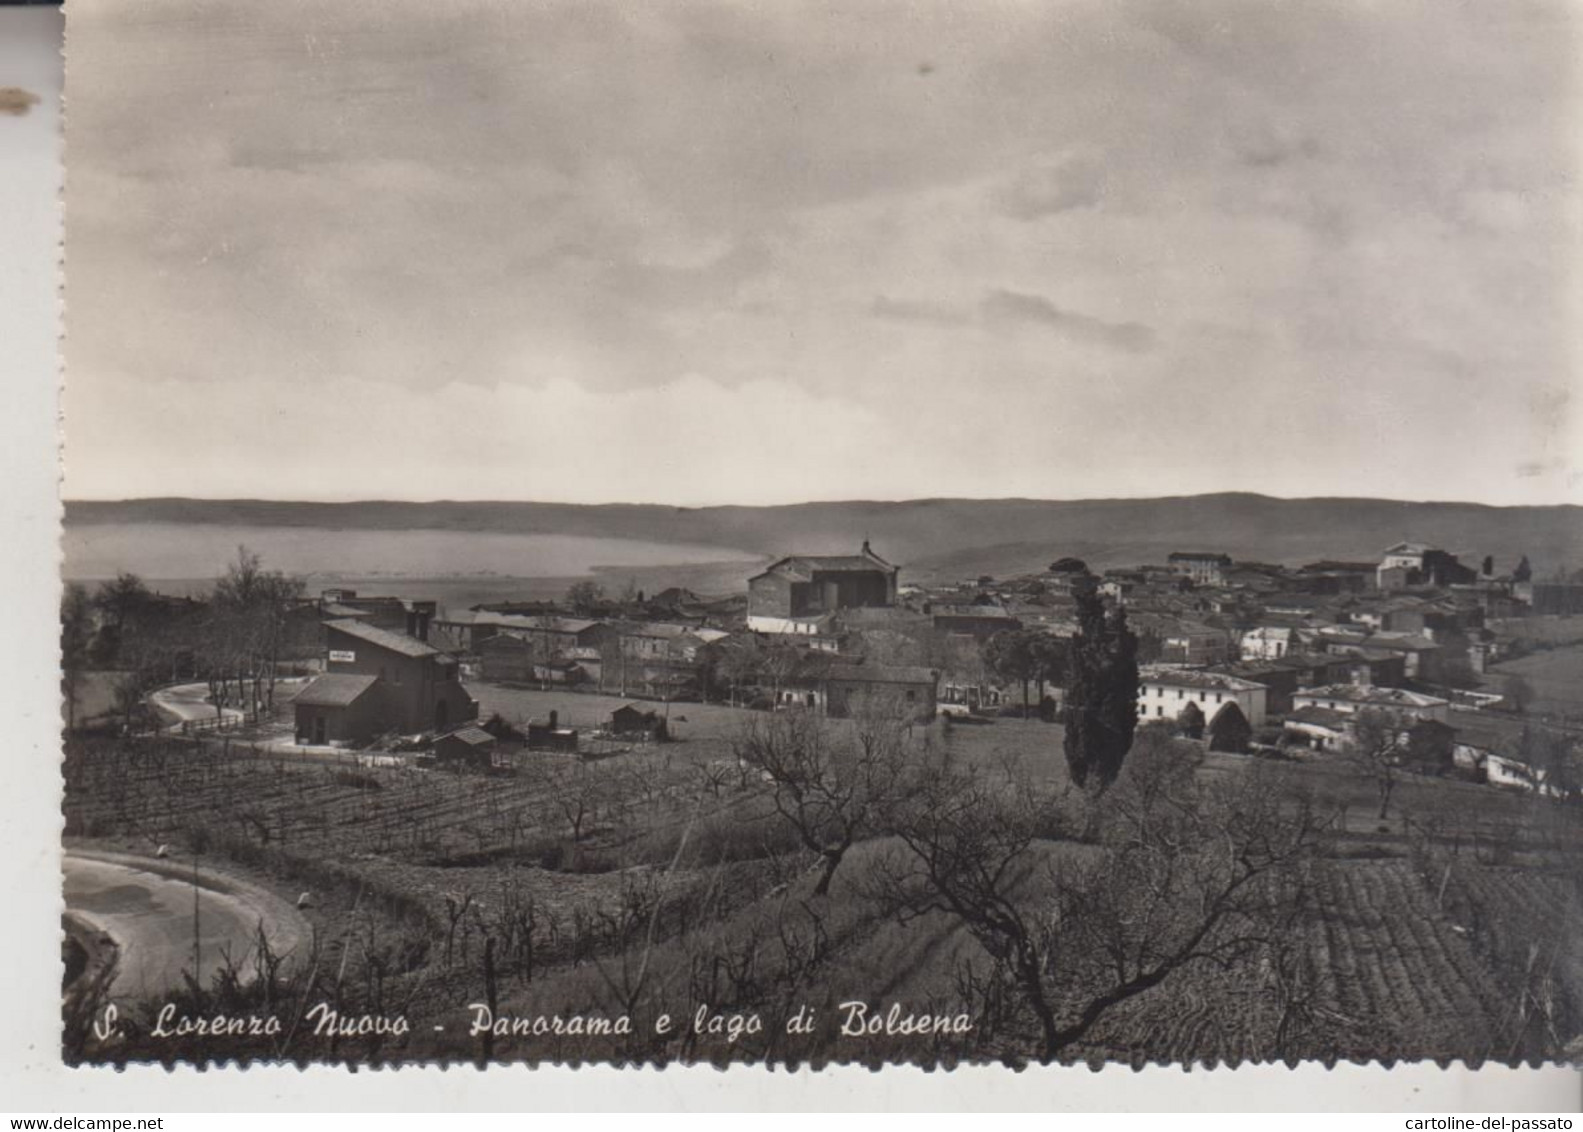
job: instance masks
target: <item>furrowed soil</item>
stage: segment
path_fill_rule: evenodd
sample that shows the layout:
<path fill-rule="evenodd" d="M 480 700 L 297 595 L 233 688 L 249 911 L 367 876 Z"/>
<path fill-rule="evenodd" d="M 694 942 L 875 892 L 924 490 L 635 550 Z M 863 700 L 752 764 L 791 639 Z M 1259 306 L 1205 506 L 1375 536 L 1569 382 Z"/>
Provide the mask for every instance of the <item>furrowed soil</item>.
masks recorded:
<path fill-rule="evenodd" d="M 609 739 L 600 758 L 520 752 L 508 774 L 318 765 L 213 744 L 76 737 L 67 745 L 65 823 L 73 842 L 147 852 L 160 845 L 203 857 L 293 899 L 309 891 L 320 991 L 348 1009 L 402 1011 L 414 1024 L 407 1036 L 329 1041 L 300 1030 L 288 1049 L 214 1041 L 202 1056 L 415 1060 L 429 1057 L 574 1058 L 822 1059 L 1028 1058 L 1035 1048 L 1029 1020 L 985 979 L 989 964 L 981 943 L 949 912 L 902 921 L 882 911 L 874 864 L 897 847 L 883 839 L 856 844 L 842 862 L 828 895 L 815 895 L 816 863 L 776 812 L 769 786 L 734 757 L 733 740 L 754 714 L 724 705 L 658 704 L 678 741 L 653 745 Z M 1374 784 L 1338 762 L 1268 763 L 1237 755 L 1209 755 L 1199 773 L 1208 778 L 1264 774 L 1336 815 L 1311 882 L 1312 902 L 1285 927 L 1274 959 L 1201 969 L 1116 1006 L 1071 1055 L 1125 1061 L 1309 1058 L 1452 1058 L 1509 1060 L 1571 1039 L 1572 1004 L 1581 1001 L 1576 815 L 1548 801 L 1473 784 L 1407 777 L 1381 820 Z M 1007 771 L 1056 794 L 1069 789 L 1057 726 L 1005 718 L 987 724 L 918 726 L 913 739 L 962 764 Z M 623 699 L 471 685 L 485 715 L 558 721 L 592 733 Z M 637 1033 L 629 1040 L 574 1034 L 486 1038 L 468 1032 L 478 1004 L 492 1003 L 496 1018 L 631 1016 Z M 839 1038 L 848 1002 L 945 1018 L 971 1014 L 971 1033 Z M 1092 848 L 1044 842 L 1012 881 L 1022 891 Z M 196 1056 L 190 1051 L 137 1045 L 87 1050 L 91 1059 Z M 786 1034 L 785 1022 L 804 1007 L 818 1018 L 819 1040 Z M 730 1015 L 758 1015 L 759 1031 L 730 1032 Z M 654 1034 L 659 1002 L 675 1019 L 669 1035 Z"/>

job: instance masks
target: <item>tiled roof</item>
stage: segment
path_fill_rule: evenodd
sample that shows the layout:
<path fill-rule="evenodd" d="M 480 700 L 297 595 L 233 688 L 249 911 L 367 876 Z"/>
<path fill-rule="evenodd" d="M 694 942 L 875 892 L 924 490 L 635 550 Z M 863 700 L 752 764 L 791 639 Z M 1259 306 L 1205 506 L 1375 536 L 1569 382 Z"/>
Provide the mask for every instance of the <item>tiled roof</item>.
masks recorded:
<path fill-rule="evenodd" d="M 442 651 L 419 639 L 366 624 L 353 619 L 339 619 L 326 622 L 328 627 L 375 646 L 403 655 L 417 658 L 442 656 Z"/>
<path fill-rule="evenodd" d="M 454 739 L 472 746 L 485 746 L 495 742 L 495 738 L 481 728 L 474 726 L 467 726 L 442 737 L 448 739 Z"/>
<path fill-rule="evenodd" d="M 1404 652 L 1426 651 L 1440 648 L 1437 643 L 1425 637 L 1412 634 L 1355 632 L 1321 628 L 1319 640 L 1324 643 L 1331 643 L 1383 649 Z"/>
<path fill-rule="evenodd" d="M 1298 689 L 1293 696 L 1332 700 L 1342 700 L 1350 703 L 1402 707 L 1419 707 L 1423 708 L 1448 705 L 1447 700 L 1401 689 L 1347 684 L 1334 684 L 1310 688 Z"/>
<path fill-rule="evenodd" d="M 825 570 L 883 570 L 886 568 L 874 559 L 861 555 L 837 555 L 815 556 L 800 555 L 794 557 L 796 561 L 812 569 Z"/>
<path fill-rule="evenodd" d="M 1139 673 L 1140 684 L 1151 683 L 1174 687 L 1229 691 L 1251 691 L 1264 688 L 1262 684 L 1222 673 L 1202 670 L 1164 666 L 1144 666 Z"/>
<path fill-rule="evenodd" d="M 378 680 L 378 676 L 346 673 L 325 673 L 316 677 L 299 692 L 292 702 L 306 706 L 339 707 L 349 706 L 370 689 Z"/>
<path fill-rule="evenodd" d="M 895 567 L 870 551 L 866 554 L 848 555 L 808 555 L 800 554 L 787 556 L 769 565 L 757 577 L 773 572 L 790 573 L 806 579 L 815 571 L 875 571 L 889 574 L 895 571 Z"/>

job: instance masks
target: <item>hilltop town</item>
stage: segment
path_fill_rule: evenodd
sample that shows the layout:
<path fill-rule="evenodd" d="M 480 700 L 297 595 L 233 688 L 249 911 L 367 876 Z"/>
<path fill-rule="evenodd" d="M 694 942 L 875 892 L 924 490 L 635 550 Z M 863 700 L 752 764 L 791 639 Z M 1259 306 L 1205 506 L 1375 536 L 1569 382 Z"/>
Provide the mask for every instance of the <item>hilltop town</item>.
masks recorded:
<path fill-rule="evenodd" d="M 431 600 L 327 589 L 313 598 L 283 594 L 269 662 L 272 679 L 289 670 L 299 678 L 267 704 L 213 672 L 215 649 L 199 640 L 168 644 L 158 663 L 175 676 L 204 677 L 209 708 L 173 722 L 193 728 L 285 730 L 298 747 L 440 749 L 459 731 L 474 735 L 473 757 L 500 744 L 478 738 L 479 709 L 469 684 L 608 696 L 633 701 L 650 725 L 673 704 L 716 703 L 751 709 L 803 708 L 843 716 L 852 697 L 884 689 L 901 694 L 921 719 L 990 720 L 1003 714 L 1060 721 L 1077 590 L 1090 587 L 1125 617 L 1138 642 L 1140 720 L 1179 723 L 1189 702 L 1199 714 L 1195 737 L 1215 742 L 1223 707 L 1235 704 L 1248 729 L 1237 750 L 1284 754 L 1342 750 L 1351 744 L 1351 719 L 1371 710 L 1448 728 L 1459 768 L 1500 783 L 1533 786 L 1536 772 L 1520 762 L 1518 746 L 1528 724 L 1583 728 L 1583 703 L 1537 698 L 1529 680 L 1501 663 L 1583 639 L 1583 575 L 1537 580 L 1526 558 L 1467 562 L 1441 548 L 1404 541 L 1363 562 L 1321 560 L 1295 568 L 1241 560 L 1220 552 L 1177 551 L 1162 562 L 1091 573 L 1078 558 L 1057 558 L 1037 574 L 915 584 L 864 541 L 854 555 L 784 555 L 745 579 L 746 594 L 703 596 L 681 588 L 610 593 L 592 581 L 575 584 L 560 600 L 503 601 L 450 612 Z M 226 632 L 197 602 L 133 593 L 115 617 L 163 621 L 166 638 Z M 160 682 L 146 655 L 122 683 Z M 527 733 L 527 718 L 496 721 L 495 730 Z M 229 646 L 222 663 L 251 668 Z M 123 707 L 138 698 L 123 686 Z"/>
<path fill-rule="evenodd" d="M 190 1018 L 290 1001 L 299 1018 L 328 1000 L 323 963 L 353 971 L 333 1000 L 379 1015 L 395 997 L 443 1020 L 469 1002 L 518 1019 L 737 1009 L 735 1026 L 801 992 L 813 968 L 827 1013 L 880 985 L 976 1019 L 953 1047 L 901 1033 L 872 1057 L 1011 1050 L 1010 1056 L 1484 1056 L 1491 1047 L 1555 1057 L 1583 1035 L 1583 990 L 1576 967 L 1578 803 L 1583 802 L 1583 575 L 1535 571 L 1522 553 L 1471 555 L 1400 541 L 1370 560 L 1276 565 L 1188 547 L 1152 563 L 1098 570 L 1053 546 L 1045 568 L 1015 576 L 916 580 L 868 539 L 846 553 L 788 553 L 742 569 L 739 590 L 715 595 L 577 580 L 561 595 L 446 607 L 437 599 L 327 587 L 314 595 L 243 548 L 203 596 L 162 596 L 134 575 L 65 593 L 67 1057 L 259 1056 L 255 1044 L 149 1044 L 145 1027 L 106 1042 L 90 1026 L 108 1001 L 148 1028 L 159 1003 Z M 358 1036 L 357 1056 L 491 1054 L 495 1035 L 424 1025 L 397 1046 Z M 1088 943 L 1054 963 L 1050 906 L 1165 965 L 1111 970 Z M 174 912 L 162 926 L 104 917 L 104 894 L 133 888 Z M 820 1056 L 816 1038 L 782 1048 L 772 1036 L 719 1056 Z M 569 1035 L 542 1055 L 611 1057 L 609 1049 Z M 1159 917 L 1127 918 L 1139 885 L 1164 902 Z M 1197 938 L 1215 939 L 1233 976 L 1201 961 Z M 1021 948 L 1032 965 L 1015 984 L 1000 958 Z M 669 1055 L 635 1037 L 622 1056 Z M 914 920 L 954 898 L 952 917 Z M 1079 1006 L 1051 1003 L 1047 983 Z"/>

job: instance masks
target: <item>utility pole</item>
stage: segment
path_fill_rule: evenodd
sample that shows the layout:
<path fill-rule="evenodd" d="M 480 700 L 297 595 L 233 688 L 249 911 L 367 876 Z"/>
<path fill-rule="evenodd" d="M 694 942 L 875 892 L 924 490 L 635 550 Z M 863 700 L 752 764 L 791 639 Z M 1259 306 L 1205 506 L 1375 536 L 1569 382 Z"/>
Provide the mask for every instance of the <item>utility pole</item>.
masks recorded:
<path fill-rule="evenodd" d="M 193 975 L 195 983 L 201 988 L 202 984 L 201 951 L 201 929 L 199 883 L 199 852 L 195 849 L 193 859 L 192 883 L 193 887 L 193 936 L 194 968 Z"/>

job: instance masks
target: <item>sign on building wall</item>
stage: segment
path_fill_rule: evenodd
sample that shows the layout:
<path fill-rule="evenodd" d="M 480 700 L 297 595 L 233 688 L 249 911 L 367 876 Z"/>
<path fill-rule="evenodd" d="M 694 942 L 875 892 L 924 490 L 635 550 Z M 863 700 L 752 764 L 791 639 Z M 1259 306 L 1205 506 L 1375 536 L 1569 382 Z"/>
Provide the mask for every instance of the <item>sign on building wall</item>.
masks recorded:
<path fill-rule="evenodd" d="M 329 650 L 329 661 L 334 662 L 344 662 L 348 663 L 355 662 L 356 657 L 355 651 L 347 650 Z"/>

